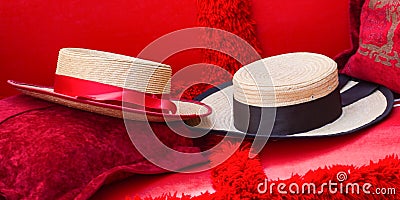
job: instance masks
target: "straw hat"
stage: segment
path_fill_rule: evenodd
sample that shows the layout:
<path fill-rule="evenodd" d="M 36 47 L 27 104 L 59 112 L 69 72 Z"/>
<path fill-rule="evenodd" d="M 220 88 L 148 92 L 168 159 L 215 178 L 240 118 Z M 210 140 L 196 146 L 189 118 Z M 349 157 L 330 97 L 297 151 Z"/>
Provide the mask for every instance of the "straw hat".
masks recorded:
<path fill-rule="evenodd" d="M 77 48 L 64 48 L 59 51 L 59 54 L 55 78 L 54 88 L 38 86 L 9 80 L 9 83 L 25 94 L 70 107 L 115 117 L 138 120 L 161 121 L 185 120 L 194 118 L 203 117 L 211 113 L 211 108 L 202 103 L 194 101 L 172 100 L 169 99 L 170 87 L 170 82 L 172 71 L 168 65 L 150 61 L 117 54 L 93 50 Z"/>
<path fill-rule="evenodd" d="M 351 133 L 371 125 L 381 120 L 390 113 L 393 103 L 393 94 L 385 87 L 351 78 L 343 75 L 338 76 L 337 65 L 333 60 L 323 55 L 312 53 L 290 53 L 267 58 L 255 62 L 243 67 L 236 72 L 232 81 L 211 89 L 198 96 L 197 100 L 210 106 L 214 110 L 212 114 L 201 119 L 194 127 L 202 129 L 212 129 L 216 133 L 223 134 L 230 133 L 244 135 L 248 137 L 263 136 L 275 138 L 316 137 L 338 135 Z"/>

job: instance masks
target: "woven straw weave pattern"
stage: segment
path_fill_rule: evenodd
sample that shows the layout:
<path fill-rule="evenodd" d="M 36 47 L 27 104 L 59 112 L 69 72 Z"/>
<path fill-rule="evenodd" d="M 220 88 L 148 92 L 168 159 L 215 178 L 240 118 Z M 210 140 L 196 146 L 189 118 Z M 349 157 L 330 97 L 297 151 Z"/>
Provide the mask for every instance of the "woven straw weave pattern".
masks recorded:
<path fill-rule="evenodd" d="M 234 93 L 234 98 L 238 101 L 250 105 L 262 107 L 276 107 L 293 105 L 308 102 L 326 96 L 338 87 L 338 73 L 336 63 L 331 59 L 323 55 L 311 53 L 290 53 L 263 59 L 259 62 L 252 63 L 242 68 L 235 74 L 233 79 Z"/>
<path fill-rule="evenodd" d="M 98 82 L 111 85 L 118 87 L 154 94 L 166 94 L 170 93 L 170 79 L 172 75 L 172 71 L 170 66 L 163 64 L 127 56 L 111 53 L 93 50 L 74 48 L 65 48 L 60 50 L 57 66 L 56 74 L 61 75 L 68 76 L 85 80 Z"/>

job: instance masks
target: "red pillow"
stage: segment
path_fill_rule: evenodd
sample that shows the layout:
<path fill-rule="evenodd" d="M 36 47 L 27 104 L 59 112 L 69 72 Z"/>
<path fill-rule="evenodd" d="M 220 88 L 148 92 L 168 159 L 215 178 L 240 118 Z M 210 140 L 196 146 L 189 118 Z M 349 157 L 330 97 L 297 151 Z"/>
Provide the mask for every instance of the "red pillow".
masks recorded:
<path fill-rule="evenodd" d="M 147 174 L 162 173 L 166 171 L 147 162 L 134 147 L 126 131 L 123 120 L 99 115 L 88 112 L 72 109 L 23 95 L 8 98 L 0 101 L 0 198 L 15 199 L 75 199 L 87 199 L 103 185 L 109 182 L 124 178 L 130 174 L 136 173 Z M 199 151 L 199 149 L 193 146 L 192 141 L 173 133 L 164 123 L 152 123 L 152 128 L 162 142 L 167 146 L 187 152 Z M 143 130 L 133 130 L 134 134 L 141 134 Z"/>
<path fill-rule="evenodd" d="M 400 1 L 356 0 L 350 0 L 351 30 L 353 49 L 344 53 L 337 58 L 337 61 L 344 66 L 341 72 L 354 77 L 373 82 L 383 85 L 400 94 L 400 29 L 398 29 L 400 21 Z M 346 64 L 343 63 L 348 55 L 352 55 Z"/>

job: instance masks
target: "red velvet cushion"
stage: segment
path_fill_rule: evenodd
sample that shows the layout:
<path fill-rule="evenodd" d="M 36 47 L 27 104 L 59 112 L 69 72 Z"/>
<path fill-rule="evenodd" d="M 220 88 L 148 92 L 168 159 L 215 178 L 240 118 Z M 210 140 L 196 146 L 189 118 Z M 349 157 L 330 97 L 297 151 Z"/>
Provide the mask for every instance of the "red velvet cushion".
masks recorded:
<path fill-rule="evenodd" d="M 47 102 L 23 95 L 0 100 L 0 195 L 10 199 L 72 199 L 77 196 L 83 199 L 90 197 L 93 193 L 105 183 L 125 177 L 129 174 L 136 173 L 146 174 L 151 173 L 161 173 L 166 171 L 151 164 L 142 157 L 132 144 L 124 126 L 123 120 L 99 115 L 69 108 Z M 198 151 L 198 149 L 192 146 L 192 141 L 172 133 L 164 124 L 160 123 L 151 124 L 154 131 L 163 143 L 173 148 L 183 151 Z M 141 134 L 143 130 L 134 130 L 133 134 Z"/>
<path fill-rule="evenodd" d="M 386 86 L 392 90 L 398 93 L 400 92 L 400 33 L 398 27 L 400 20 L 400 2 L 396 1 L 387 1 L 365 0 L 365 2 L 358 0 L 352 0 L 352 17 L 351 22 L 352 22 L 353 42 L 354 46 L 352 51 L 354 54 L 348 61 L 342 71 L 344 73 L 351 76 L 369 81 L 375 82 Z M 359 35 L 357 33 L 359 29 Z"/>

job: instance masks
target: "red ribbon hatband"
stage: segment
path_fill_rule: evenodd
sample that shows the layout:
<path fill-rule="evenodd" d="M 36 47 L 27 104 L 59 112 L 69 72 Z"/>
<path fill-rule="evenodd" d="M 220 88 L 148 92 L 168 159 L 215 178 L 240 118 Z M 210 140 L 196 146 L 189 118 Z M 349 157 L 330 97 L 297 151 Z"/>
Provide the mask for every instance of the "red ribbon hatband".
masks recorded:
<path fill-rule="evenodd" d="M 169 98 L 169 95 L 158 95 L 146 93 L 128 89 L 124 89 L 120 87 L 104 84 L 97 82 L 85 80 L 67 76 L 61 75 L 56 74 L 55 79 L 54 88 L 54 92 L 74 97 L 80 99 L 84 99 L 98 102 L 105 103 L 122 106 L 122 102 L 124 101 L 124 106 L 130 107 L 143 110 L 157 112 L 176 113 L 177 108 L 175 104 L 169 100 L 165 99 L 165 97 Z"/>

